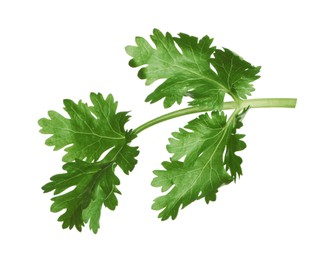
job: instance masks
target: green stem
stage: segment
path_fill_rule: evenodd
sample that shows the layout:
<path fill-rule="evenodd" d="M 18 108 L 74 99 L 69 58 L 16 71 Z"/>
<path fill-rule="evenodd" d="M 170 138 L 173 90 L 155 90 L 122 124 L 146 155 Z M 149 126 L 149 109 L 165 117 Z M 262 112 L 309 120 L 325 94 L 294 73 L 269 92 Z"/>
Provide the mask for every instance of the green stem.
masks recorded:
<path fill-rule="evenodd" d="M 266 98 L 262 99 L 253 99 L 245 100 L 238 102 L 233 101 L 229 102 L 224 102 L 223 110 L 227 110 L 239 108 L 241 109 L 249 106 L 251 108 L 295 108 L 297 99 L 292 98 Z M 138 134 L 148 128 L 159 123 L 175 118 L 190 114 L 211 111 L 212 109 L 205 107 L 190 107 L 171 112 L 153 119 L 145 123 L 133 130 L 134 134 Z"/>

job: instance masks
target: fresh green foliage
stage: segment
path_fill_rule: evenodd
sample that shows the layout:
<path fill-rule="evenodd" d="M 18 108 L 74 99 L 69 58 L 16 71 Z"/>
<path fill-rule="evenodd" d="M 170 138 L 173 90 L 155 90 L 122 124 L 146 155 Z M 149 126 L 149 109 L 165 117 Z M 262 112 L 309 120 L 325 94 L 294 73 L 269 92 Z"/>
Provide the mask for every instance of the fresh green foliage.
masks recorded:
<path fill-rule="evenodd" d="M 131 172 L 137 162 L 135 158 L 139 153 L 137 147 L 132 147 L 127 144 L 136 136 L 130 131 L 125 131 L 124 126 L 130 117 L 124 112 L 116 113 L 117 105 L 111 94 L 105 100 L 101 94 L 90 93 L 93 106 L 89 106 L 81 101 L 77 104 L 69 100 L 64 100 L 65 110 L 71 118 L 66 118 L 53 110 L 49 112 L 50 119 L 44 118 L 39 121 L 42 133 L 53 135 L 46 140 L 46 144 L 52 146 L 57 150 L 69 145 L 65 150 L 67 152 L 63 159 L 66 163 L 63 167 L 66 173 L 56 175 L 51 178 L 51 182 L 43 186 L 44 193 L 53 191 L 56 196 L 52 199 L 54 202 L 51 207 L 52 212 L 66 211 L 57 219 L 63 223 L 63 228 L 71 228 L 75 227 L 80 231 L 85 222 L 89 222 L 91 228 L 95 234 L 99 227 L 99 221 L 102 204 L 113 211 L 118 203 L 116 194 L 121 194 L 117 187 L 120 183 L 115 173 L 115 169 L 118 165 L 126 173 Z M 99 159 L 104 152 L 108 153 L 103 159 Z M 74 187 L 74 189 L 66 193 L 66 189 Z"/>
<path fill-rule="evenodd" d="M 72 186 L 76 186 L 75 189 L 67 193 L 57 196 L 52 199 L 54 202 L 51 207 L 51 212 L 58 212 L 64 209 L 66 210 L 64 214 L 60 216 L 59 221 L 63 221 L 63 228 L 71 228 L 74 226 L 80 231 L 85 222 L 90 221 L 90 228 L 96 233 L 99 227 L 99 221 L 101 208 L 103 204 L 110 209 L 114 210 L 118 203 L 116 196 L 117 193 L 121 194 L 117 188 L 120 182 L 115 173 L 116 164 L 114 162 L 104 163 L 89 163 L 77 160 L 74 162 L 70 162 L 64 165 L 64 169 L 68 173 L 55 175 L 51 178 L 51 182 L 43 186 L 43 190 L 46 192 L 54 191 L 55 195 L 61 193 Z"/>
<path fill-rule="evenodd" d="M 234 152 L 244 149 L 246 145 L 241 139 L 244 135 L 236 135 L 236 129 L 242 126 L 241 119 L 245 111 L 236 116 L 231 116 L 228 122 L 225 114 L 215 111 L 210 115 L 204 114 L 190 122 L 184 127 L 190 131 L 181 128 L 179 132 L 173 133 L 174 139 L 170 139 L 170 144 L 166 147 L 173 155 L 170 162 L 164 162 L 163 165 L 166 171 L 155 171 L 156 177 L 151 184 L 156 187 L 161 186 L 163 191 L 166 191 L 173 187 L 169 193 L 156 199 L 152 207 L 156 210 L 164 209 L 159 216 L 164 220 L 170 217 L 175 220 L 181 205 L 185 207 L 197 199 L 204 198 L 207 202 L 216 200 L 216 194 L 220 186 L 228 184 L 235 178 L 236 174 L 242 174 L 240 166 L 242 161 Z M 178 161 L 183 157 L 185 161 Z"/>
<path fill-rule="evenodd" d="M 239 56 L 228 50 L 217 52 L 216 48 L 211 46 L 213 40 L 206 36 L 200 39 L 182 33 L 177 37 L 172 37 L 168 32 L 165 36 L 158 30 L 155 29 L 151 38 L 157 49 L 152 48 L 151 46 L 144 38 L 138 37 L 136 39 L 137 46 L 129 46 L 125 49 L 129 55 L 133 57 L 129 64 L 133 67 L 148 65 L 139 70 L 138 76 L 142 79 L 146 79 L 146 85 L 150 85 L 158 79 L 165 79 L 165 81 L 161 84 L 147 97 L 146 101 L 153 103 L 164 98 L 164 105 L 166 108 L 170 107 L 175 103 L 180 104 L 184 96 L 189 96 L 193 99 L 189 104 L 194 106 L 198 105 L 213 108 L 221 108 L 226 93 L 231 94 L 235 92 L 241 95 L 245 95 L 244 91 L 241 87 L 247 87 L 247 94 L 249 94 L 251 87 L 250 82 L 260 77 L 255 75 L 259 72 L 260 67 L 254 67 L 250 64 L 242 60 Z M 217 69 L 218 73 L 211 69 L 211 64 Z M 214 59 L 211 58 L 213 53 L 215 53 Z"/>
<path fill-rule="evenodd" d="M 256 67 L 253 66 L 248 62 L 242 59 L 242 58 L 226 48 L 223 50 L 216 50 L 214 54 L 214 59 L 211 60 L 213 65 L 217 72 L 222 82 L 222 84 L 228 88 L 230 94 L 235 96 L 241 99 L 245 99 L 255 90 L 251 83 L 260 77 L 258 74 L 261 68 L 260 66 Z"/>
<path fill-rule="evenodd" d="M 88 162 L 97 161 L 103 153 L 112 147 L 121 147 L 127 142 L 128 134 L 124 129 L 124 124 L 128 121 L 129 117 L 126 112 L 116 113 L 117 105 L 111 94 L 104 100 L 101 94 L 91 93 L 91 100 L 94 106 L 90 107 L 81 101 L 77 104 L 70 100 L 64 100 L 65 110 L 70 117 L 69 119 L 54 111 L 49 111 L 49 119 L 44 118 L 39 120 L 39 124 L 42 128 L 40 133 L 53 135 L 45 141 L 48 146 L 53 146 L 56 151 L 68 145 L 71 145 L 64 150 L 67 152 L 63 158 L 63 162 L 70 162 L 77 158 Z"/>
<path fill-rule="evenodd" d="M 211 47 L 212 39 L 206 36 L 200 40 L 194 37 L 191 37 L 185 34 L 180 34 L 179 38 L 173 38 L 168 32 L 165 36 L 158 30 L 154 30 L 153 35 L 150 37 L 156 46 L 154 50 L 149 43 L 144 38 L 138 37 L 136 39 L 137 47 L 129 46 L 126 49 L 127 53 L 134 58 L 128 63 L 133 67 L 148 65 L 140 70 L 138 74 L 139 78 L 146 79 L 146 84 L 149 85 L 159 79 L 166 79 L 158 88 L 147 97 L 146 101 L 155 102 L 161 99 L 165 98 L 164 105 L 167 108 L 171 106 L 176 102 L 180 105 L 183 97 L 189 95 L 189 90 L 207 85 L 218 84 L 219 80 L 218 76 L 211 70 L 209 60 L 215 48 Z M 175 47 L 176 41 L 182 52 L 182 53 Z M 221 99 L 223 99 L 224 93 Z"/>
<path fill-rule="evenodd" d="M 222 186 L 236 181 L 242 174 L 242 160 L 238 153 L 247 147 L 244 141 L 245 135 L 238 133 L 242 125 L 242 120 L 250 107 L 295 107 L 296 99 L 269 99 L 245 100 L 254 90 L 252 83 L 259 77 L 260 68 L 252 65 L 227 48 L 221 49 L 212 46 L 213 39 L 205 36 L 201 39 L 181 33 L 175 38 L 169 33 L 164 34 L 155 28 L 151 37 L 153 44 L 141 37 L 136 37 L 136 46 L 126 46 L 126 51 L 132 58 L 129 63 L 131 67 L 140 67 L 138 77 L 146 80 L 146 85 L 150 85 L 159 80 L 163 80 L 145 100 L 152 103 L 162 100 L 165 108 L 181 103 L 184 97 L 190 97 L 189 107 L 160 116 L 132 130 L 125 130 L 125 124 L 130 118 L 126 112 L 117 112 L 117 104 L 111 94 L 105 98 L 100 94 L 91 93 L 91 105 L 81 102 L 76 103 L 70 100 L 63 100 L 68 117 L 53 111 L 49 111 L 49 118 L 42 118 L 39 122 L 41 133 L 51 135 L 45 142 L 56 150 L 65 149 L 63 173 L 54 175 L 49 183 L 43 186 L 44 192 L 54 192 L 53 202 L 51 212 L 63 211 L 58 220 L 63 223 L 63 228 L 77 228 L 80 232 L 85 223 L 89 223 L 89 227 L 95 234 L 98 230 L 101 211 L 103 205 L 111 210 L 115 210 L 118 200 L 120 181 L 116 174 L 118 166 L 126 175 L 133 170 L 137 162 L 138 148 L 130 145 L 140 132 L 158 123 L 180 116 L 196 113 L 203 113 L 173 134 L 166 149 L 172 154 L 170 160 L 162 163 L 164 169 L 154 171 L 155 177 L 152 182 L 152 186 L 161 188 L 163 195 L 155 199 L 152 208 L 161 211 L 159 217 L 163 220 L 176 218 L 180 209 L 203 197 L 207 203 L 216 200 L 218 189 Z M 234 109 L 230 116 L 224 114 L 223 109 Z M 227 94 L 232 98 L 233 102 L 223 102 Z"/>

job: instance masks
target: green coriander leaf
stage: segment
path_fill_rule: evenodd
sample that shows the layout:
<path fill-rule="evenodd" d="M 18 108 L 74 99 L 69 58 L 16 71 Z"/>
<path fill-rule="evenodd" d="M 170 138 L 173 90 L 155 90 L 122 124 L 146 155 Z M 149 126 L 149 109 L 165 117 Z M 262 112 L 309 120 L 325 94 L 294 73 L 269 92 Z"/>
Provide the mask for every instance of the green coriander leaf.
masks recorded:
<path fill-rule="evenodd" d="M 64 100 L 65 110 L 68 114 L 70 118 L 67 118 L 58 113 L 53 111 L 48 112 L 50 119 L 44 118 L 39 120 L 39 125 L 43 128 L 39 131 L 44 134 L 49 134 L 53 135 L 46 140 L 46 145 L 53 146 L 56 151 L 67 146 L 65 149 L 66 153 L 63 158 L 63 161 L 70 162 L 76 159 L 84 160 L 88 162 L 97 161 L 104 152 L 115 146 L 123 147 L 124 144 L 129 142 L 132 137 L 124 129 L 124 124 L 128 121 L 129 117 L 125 112 L 116 113 L 117 103 L 110 94 L 105 100 L 101 94 L 91 93 L 90 97 L 93 104 L 91 107 L 81 101 L 77 104 L 70 100 Z"/>
<path fill-rule="evenodd" d="M 55 195 L 63 192 L 67 189 L 75 186 L 75 188 L 71 191 L 55 197 L 52 200 L 54 201 L 51 207 L 51 212 L 58 212 L 65 209 L 66 211 L 57 219 L 63 223 L 63 228 L 68 228 L 72 229 L 75 226 L 80 232 L 84 223 L 90 221 L 90 226 L 94 233 L 96 233 L 99 226 L 99 221 L 102 204 L 114 211 L 118 203 L 116 196 L 116 193 L 121 194 L 117 188 L 120 183 L 114 171 L 115 171 L 116 164 L 112 162 L 110 163 L 89 163 L 78 160 L 76 161 L 65 164 L 63 168 L 67 173 L 55 175 L 51 178 L 51 182 L 43 186 L 44 192 L 49 192 L 53 190 Z"/>
<path fill-rule="evenodd" d="M 64 100 L 65 109 L 69 115 L 69 119 L 53 111 L 49 112 L 50 119 L 43 118 L 39 121 L 42 133 L 53 135 L 45 141 L 49 145 L 55 146 L 55 150 L 71 145 L 64 150 L 68 153 L 62 159 L 67 162 L 63 168 L 66 172 L 52 177 L 50 182 L 42 187 L 45 192 L 54 191 L 53 203 L 51 207 L 52 212 L 66 211 L 57 219 L 63 223 L 63 228 L 70 228 L 76 227 L 80 232 L 84 223 L 88 223 L 95 234 L 99 227 L 100 212 L 103 205 L 112 210 L 116 208 L 118 202 L 115 194 L 120 193 L 117 187 L 120 183 L 115 173 L 115 169 L 118 165 L 126 174 L 133 170 L 137 161 L 138 147 L 132 147 L 128 145 L 135 137 L 132 131 L 125 131 L 124 126 L 130 117 L 124 112 L 116 112 L 117 104 L 110 94 L 105 100 L 101 94 L 91 93 L 91 99 L 93 106 L 89 106 L 81 101 L 77 104 L 70 100 Z M 98 161 L 102 154 L 108 151 L 106 156 Z"/>
<path fill-rule="evenodd" d="M 258 74 L 261 68 L 260 66 L 256 67 L 252 65 L 233 52 L 226 48 L 223 50 L 216 50 L 214 54 L 214 59 L 211 60 L 212 64 L 218 73 L 223 85 L 227 87 L 234 95 L 241 99 L 245 99 L 252 94 L 250 93 L 255 90 L 251 83 L 260 77 Z"/>
<path fill-rule="evenodd" d="M 99 222 L 102 204 L 111 210 L 116 208 L 118 201 L 115 194 L 121 194 L 117 187 L 121 183 L 115 174 L 115 169 L 118 165 L 126 173 L 132 170 L 137 162 L 135 158 L 138 154 L 138 148 L 125 145 L 120 149 L 117 147 L 110 151 L 102 162 L 89 163 L 81 160 L 77 160 L 65 164 L 63 168 L 67 173 L 52 176 L 50 182 L 43 186 L 44 192 L 49 192 L 54 190 L 54 194 L 59 196 L 52 197 L 53 203 L 50 210 L 53 212 L 58 212 L 65 209 L 66 211 L 57 219 L 63 223 L 63 228 L 73 228 L 74 225 L 80 231 L 85 222 L 90 224 L 89 225 L 95 234 L 99 227 Z M 73 186 L 75 188 L 68 192 L 65 191 Z"/>
<path fill-rule="evenodd" d="M 188 123 L 184 129 L 180 129 L 178 133 L 173 133 L 173 138 L 169 139 L 170 143 L 167 147 L 168 151 L 173 154 L 170 162 L 165 162 L 162 164 L 165 170 L 159 170 L 154 172 L 156 176 L 151 184 L 156 187 L 162 187 L 162 192 L 171 189 L 168 193 L 155 199 L 152 208 L 156 210 L 163 209 L 159 216 L 163 221 L 169 218 L 175 219 L 181 206 L 183 208 L 198 199 L 205 198 L 207 203 L 216 199 L 216 194 L 220 186 L 228 184 L 236 178 L 236 174 L 242 174 L 241 167 L 242 159 L 235 154 L 246 147 L 245 143 L 241 140 L 243 136 L 236 133 L 236 130 L 242 126 L 241 120 L 245 112 L 238 114 L 234 113 L 228 120 L 222 112 L 213 111 L 211 117 L 207 114 L 202 115 Z M 181 157 L 185 160 L 180 161 Z"/>
<path fill-rule="evenodd" d="M 160 79 L 166 80 L 161 84 L 147 97 L 146 101 L 153 103 L 163 98 L 166 109 L 176 103 L 180 104 L 184 96 L 191 96 L 194 100 L 189 104 L 214 107 L 221 106 L 224 99 L 224 95 L 228 91 L 225 86 L 221 84 L 221 81 L 218 76 L 210 67 L 210 58 L 216 47 L 211 46 L 213 40 L 206 36 L 201 39 L 181 33 L 179 36 L 174 38 L 168 32 L 165 36 L 159 30 L 155 29 L 151 38 L 155 46 L 155 50 L 143 37 L 137 37 L 136 42 L 137 46 L 130 46 L 126 47 L 126 52 L 134 58 L 129 62 L 130 66 L 135 67 L 146 65 L 147 66 L 140 69 L 138 75 L 142 79 L 146 79 L 146 86 Z"/>

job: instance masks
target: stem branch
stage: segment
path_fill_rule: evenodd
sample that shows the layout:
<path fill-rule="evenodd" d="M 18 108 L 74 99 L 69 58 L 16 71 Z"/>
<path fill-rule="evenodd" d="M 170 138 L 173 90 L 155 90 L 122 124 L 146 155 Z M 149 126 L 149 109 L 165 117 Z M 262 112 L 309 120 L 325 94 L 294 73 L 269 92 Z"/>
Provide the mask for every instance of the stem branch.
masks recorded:
<path fill-rule="evenodd" d="M 244 100 L 238 103 L 234 101 L 228 102 L 224 102 L 223 110 L 227 110 L 239 108 L 241 109 L 249 106 L 251 108 L 295 108 L 297 99 L 293 98 L 265 98 L 261 99 L 254 99 Z M 133 130 L 134 134 L 137 134 L 152 126 L 165 121 L 175 118 L 190 114 L 211 111 L 211 109 L 204 107 L 190 107 L 171 112 L 153 119 L 145 123 Z"/>

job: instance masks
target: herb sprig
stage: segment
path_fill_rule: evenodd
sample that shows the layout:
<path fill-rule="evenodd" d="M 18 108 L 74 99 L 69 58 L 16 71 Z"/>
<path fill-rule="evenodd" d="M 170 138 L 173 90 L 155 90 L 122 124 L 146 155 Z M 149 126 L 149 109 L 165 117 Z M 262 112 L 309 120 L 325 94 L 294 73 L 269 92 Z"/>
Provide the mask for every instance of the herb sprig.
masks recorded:
<path fill-rule="evenodd" d="M 54 150 L 65 149 L 63 172 L 52 177 L 50 182 L 41 187 L 46 192 L 53 192 L 51 212 L 64 211 L 58 220 L 63 223 L 63 228 L 75 228 L 80 231 L 86 222 L 94 233 L 98 232 L 101 210 L 103 205 L 111 210 L 115 210 L 118 200 L 120 182 L 114 170 L 118 167 L 126 174 L 133 170 L 137 162 L 136 158 L 139 153 L 138 147 L 131 146 L 132 140 L 138 137 L 141 132 L 154 125 L 174 118 L 190 114 L 201 114 L 171 135 L 167 149 L 171 156 L 170 160 L 162 162 L 163 169 L 154 171 L 155 177 L 152 182 L 152 186 L 161 188 L 163 195 L 155 199 L 152 208 L 161 211 L 159 217 L 163 220 L 176 218 L 180 209 L 202 198 L 208 203 L 216 200 L 216 195 L 220 187 L 236 181 L 242 174 L 242 158 L 237 154 L 246 148 L 245 135 L 238 132 L 243 126 L 242 120 L 250 108 L 276 107 L 295 108 L 296 99 L 288 98 L 246 99 L 254 92 L 253 82 L 258 78 L 261 67 L 252 65 L 227 48 L 220 49 L 212 46 L 213 39 L 206 36 L 200 39 L 181 33 L 175 38 L 169 33 L 164 34 L 155 28 L 151 36 L 152 44 L 142 37 L 136 37 L 136 46 L 127 46 L 126 51 L 132 58 L 128 64 L 132 67 L 140 67 L 138 77 L 145 80 L 147 86 L 158 80 L 164 80 L 146 97 L 146 102 L 154 103 L 163 100 L 164 108 L 169 108 L 176 104 L 181 104 L 184 97 L 191 97 L 187 108 L 171 112 L 151 120 L 134 129 L 127 130 L 125 124 L 131 119 L 127 112 L 117 112 L 117 103 L 110 93 L 105 99 L 101 94 L 90 93 L 91 105 L 81 102 L 76 103 L 70 100 L 64 100 L 64 110 L 68 113 L 68 118 L 54 111 L 48 111 L 49 118 L 40 118 L 41 133 L 51 135 L 46 141 L 46 145 L 53 146 Z M 233 109 L 232 115 L 228 116 L 222 110 Z M 234 101 L 223 102 L 228 94 Z"/>

